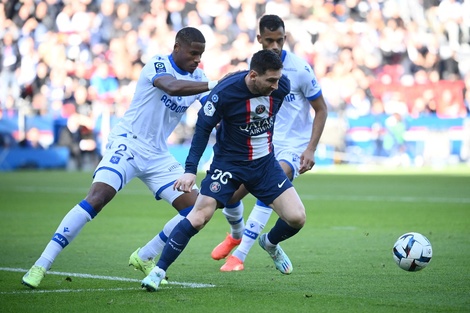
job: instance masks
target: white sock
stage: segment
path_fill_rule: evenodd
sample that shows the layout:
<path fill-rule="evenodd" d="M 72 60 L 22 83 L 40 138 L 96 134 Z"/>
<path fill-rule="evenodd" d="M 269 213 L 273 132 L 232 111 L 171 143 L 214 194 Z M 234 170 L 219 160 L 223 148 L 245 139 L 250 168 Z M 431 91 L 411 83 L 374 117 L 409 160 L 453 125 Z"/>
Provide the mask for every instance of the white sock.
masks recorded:
<path fill-rule="evenodd" d="M 243 233 L 245 225 L 243 215 L 244 208 L 243 203 L 244 202 L 240 201 L 233 205 L 225 207 L 222 211 L 231 227 L 231 234 L 234 239 L 238 239 L 242 238 Z"/>
<path fill-rule="evenodd" d="M 143 260 L 152 260 L 161 253 L 169 236 L 173 229 L 184 217 L 183 215 L 177 214 L 170 220 L 166 223 L 162 231 L 156 236 L 152 239 L 143 247 L 139 251 L 138 256 Z"/>
<path fill-rule="evenodd" d="M 78 204 L 67 213 L 61 222 L 53 236 L 53 237 L 35 264 L 43 267 L 47 270 L 49 270 L 58 254 L 78 235 L 87 222 L 91 221 L 96 214 L 92 210 L 93 217 L 86 209 L 90 209 L 93 210 L 89 204 L 83 201 L 79 204 Z M 81 206 L 81 205 L 87 206 L 85 208 Z"/>
<path fill-rule="evenodd" d="M 232 254 L 244 262 L 248 253 L 258 237 L 261 232 L 267 223 L 272 213 L 272 208 L 260 205 L 257 203 L 254 207 L 248 218 L 242 240 L 240 244 L 237 248 Z"/>

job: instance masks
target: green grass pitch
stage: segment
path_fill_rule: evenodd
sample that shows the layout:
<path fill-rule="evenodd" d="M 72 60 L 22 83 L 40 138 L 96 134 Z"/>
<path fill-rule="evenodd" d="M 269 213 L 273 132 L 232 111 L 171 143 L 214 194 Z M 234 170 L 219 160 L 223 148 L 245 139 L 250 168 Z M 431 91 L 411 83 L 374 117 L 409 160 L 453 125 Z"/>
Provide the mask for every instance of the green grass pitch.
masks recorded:
<path fill-rule="evenodd" d="M 166 202 L 154 200 L 144 184 L 134 179 L 81 233 L 60 255 L 38 289 L 33 291 L 20 284 L 21 277 L 40 255 L 64 215 L 85 196 L 91 181 L 91 173 L 49 171 L 0 173 L 0 312 L 321 312 L 470 312 L 470 167 L 461 167 L 450 169 L 368 170 L 334 167 L 321 169 L 297 178 L 295 185 L 307 209 L 307 222 L 300 234 L 281 244 L 295 266 L 293 274 L 285 276 L 279 273 L 266 253 L 256 244 L 249 254 L 243 272 L 223 273 L 219 271 L 222 261 L 213 261 L 209 253 L 224 237 L 229 228 L 220 211 L 216 213 L 213 219 L 189 244 L 181 256 L 167 272 L 171 283 L 153 294 L 140 289 L 141 273 L 128 267 L 128 256 L 159 232 L 164 223 L 176 213 Z M 422 233 L 432 242 L 433 258 L 428 267 L 419 272 L 405 272 L 394 263 L 391 250 L 396 239 L 402 234 L 411 231 Z M 255 200 L 251 195 L 244 200 L 246 219 Z M 275 220 L 274 215 L 265 229 L 269 230 Z"/>

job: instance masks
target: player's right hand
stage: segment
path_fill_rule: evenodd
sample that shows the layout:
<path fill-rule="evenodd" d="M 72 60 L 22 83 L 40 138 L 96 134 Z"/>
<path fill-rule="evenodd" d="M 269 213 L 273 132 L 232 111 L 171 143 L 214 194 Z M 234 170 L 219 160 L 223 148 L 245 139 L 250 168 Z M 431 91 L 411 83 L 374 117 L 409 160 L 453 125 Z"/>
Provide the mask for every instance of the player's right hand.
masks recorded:
<path fill-rule="evenodd" d="M 186 173 L 176 180 L 173 186 L 173 189 L 187 193 L 191 192 L 192 189 L 196 181 L 196 175 L 191 173 Z"/>

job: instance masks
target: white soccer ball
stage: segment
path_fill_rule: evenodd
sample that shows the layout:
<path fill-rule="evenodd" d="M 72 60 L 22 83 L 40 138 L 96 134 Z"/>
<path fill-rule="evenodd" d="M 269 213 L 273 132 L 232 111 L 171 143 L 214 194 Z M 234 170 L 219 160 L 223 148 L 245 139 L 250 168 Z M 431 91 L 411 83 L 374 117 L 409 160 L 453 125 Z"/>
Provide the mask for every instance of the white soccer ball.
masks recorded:
<path fill-rule="evenodd" d="M 407 271 L 417 271 L 421 270 L 427 266 L 431 260 L 432 256 L 432 247 L 430 241 L 426 237 L 419 233 L 411 232 L 400 236 L 393 246 L 393 256 L 395 261 L 400 268 Z"/>

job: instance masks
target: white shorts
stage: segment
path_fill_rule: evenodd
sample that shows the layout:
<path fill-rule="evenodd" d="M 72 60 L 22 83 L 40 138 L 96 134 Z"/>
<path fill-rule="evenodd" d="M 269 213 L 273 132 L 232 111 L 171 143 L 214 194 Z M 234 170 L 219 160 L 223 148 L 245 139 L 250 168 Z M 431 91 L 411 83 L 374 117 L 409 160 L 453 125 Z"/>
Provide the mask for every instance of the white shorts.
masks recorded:
<path fill-rule="evenodd" d="M 297 176 L 301 175 L 299 174 L 300 164 L 300 157 L 302 152 L 293 150 L 294 149 L 277 149 L 275 146 L 275 156 L 278 161 L 282 161 L 288 164 L 291 168 L 293 175 L 293 181 Z"/>
<path fill-rule="evenodd" d="M 184 172 L 182 165 L 168 151 L 158 153 L 149 151 L 138 146 L 134 141 L 136 139 L 122 137 L 118 137 L 108 143 L 107 148 L 93 175 L 93 182 L 100 182 L 105 183 L 111 186 L 118 192 L 135 177 L 138 177 L 149 189 L 157 200 L 163 199 L 170 204 L 184 192 L 173 190 L 173 184 Z M 196 185 L 192 189 L 198 189 Z"/>

